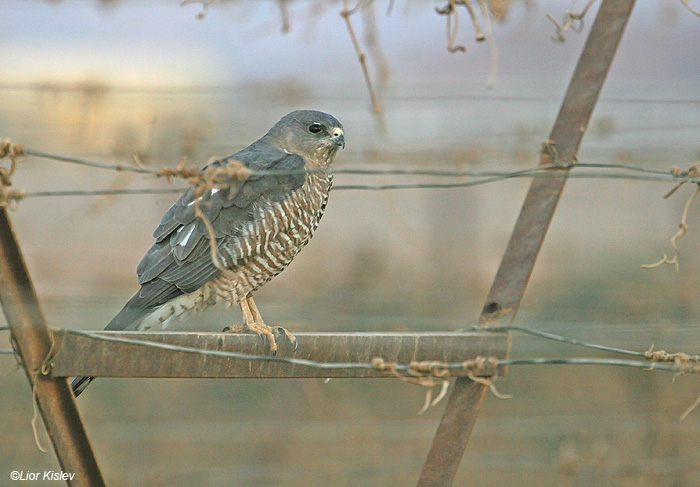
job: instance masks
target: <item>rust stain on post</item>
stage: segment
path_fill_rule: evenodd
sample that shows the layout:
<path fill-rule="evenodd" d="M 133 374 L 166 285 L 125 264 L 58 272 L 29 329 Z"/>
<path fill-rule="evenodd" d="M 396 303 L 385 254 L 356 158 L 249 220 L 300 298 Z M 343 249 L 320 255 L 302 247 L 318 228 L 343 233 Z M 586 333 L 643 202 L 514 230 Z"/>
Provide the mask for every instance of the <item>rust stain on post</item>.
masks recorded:
<path fill-rule="evenodd" d="M 577 152 L 635 2 L 634 0 L 604 0 L 594 22 L 570 83 L 547 144 L 548 151 L 543 151 L 540 164 L 562 164 L 561 178 L 537 178 L 533 180 L 480 318 L 480 323 L 508 325 L 515 316 L 566 181 L 568 170 L 565 166 L 575 163 Z M 452 484 L 484 396 L 485 386 L 460 377 L 456 382 L 418 482 L 419 487 L 448 487 Z"/>
<path fill-rule="evenodd" d="M 323 369 L 301 364 L 252 360 L 157 348 L 142 345 L 100 340 L 62 330 L 54 330 L 59 350 L 52 362 L 51 376 L 56 377 L 86 375 L 107 377 L 232 378 L 300 378 L 319 377 L 323 378 L 396 377 L 390 372 L 373 369 L 353 368 Z M 384 361 L 408 364 L 413 361 L 461 362 L 478 356 L 504 358 L 508 347 L 508 336 L 504 334 L 482 333 L 446 333 L 297 333 L 298 349 L 294 352 L 289 344 L 280 343 L 279 357 L 291 357 L 326 363 L 370 363 L 374 357 L 381 357 Z M 132 339 L 192 348 L 266 356 L 269 350 L 255 335 L 179 332 L 157 333 L 133 332 L 99 332 L 106 336 Z M 453 376 L 464 376 L 468 372 L 464 370 L 454 370 Z M 505 373 L 504 367 L 499 367 L 498 374 Z M 481 375 L 490 374 L 494 371 L 485 371 Z"/>
<path fill-rule="evenodd" d="M 42 374 L 42 368 L 46 366 L 45 361 L 51 350 L 51 336 L 47 327 L 11 225 L 6 208 L 0 208 L 0 301 L 20 357 L 35 394 L 38 406 L 63 472 L 76 475 L 66 483 L 71 486 L 104 486 L 104 481 L 94 455 L 68 383 L 65 378 L 52 378 Z"/>

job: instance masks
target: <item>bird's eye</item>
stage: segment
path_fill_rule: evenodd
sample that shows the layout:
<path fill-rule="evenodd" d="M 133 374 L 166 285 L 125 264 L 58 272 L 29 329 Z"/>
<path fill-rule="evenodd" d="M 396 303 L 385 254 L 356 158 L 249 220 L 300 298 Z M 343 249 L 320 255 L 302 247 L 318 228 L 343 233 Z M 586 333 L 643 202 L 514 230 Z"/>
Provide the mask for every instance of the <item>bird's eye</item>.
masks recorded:
<path fill-rule="evenodd" d="M 308 128 L 308 130 L 312 133 L 319 133 L 322 129 L 323 128 L 321 124 L 316 123 L 312 123 Z"/>

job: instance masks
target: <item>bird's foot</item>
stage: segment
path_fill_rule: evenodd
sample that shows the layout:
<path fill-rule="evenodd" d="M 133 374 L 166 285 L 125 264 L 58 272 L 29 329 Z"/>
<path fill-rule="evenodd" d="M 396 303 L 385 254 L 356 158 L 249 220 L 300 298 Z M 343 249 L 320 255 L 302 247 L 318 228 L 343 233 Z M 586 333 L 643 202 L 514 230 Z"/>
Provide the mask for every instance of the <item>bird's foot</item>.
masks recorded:
<path fill-rule="evenodd" d="M 222 332 L 239 333 L 256 333 L 264 345 L 269 340 L 270 353 L 275 357 L 277 354 L 278 348 L 276 334 L 293 345 L 295 351 L 298 346 L 297 338 L 287 330 L 280 326 L 271 327 L 263 323 L 250 322 L 243 325 L 226 326 Z"/>

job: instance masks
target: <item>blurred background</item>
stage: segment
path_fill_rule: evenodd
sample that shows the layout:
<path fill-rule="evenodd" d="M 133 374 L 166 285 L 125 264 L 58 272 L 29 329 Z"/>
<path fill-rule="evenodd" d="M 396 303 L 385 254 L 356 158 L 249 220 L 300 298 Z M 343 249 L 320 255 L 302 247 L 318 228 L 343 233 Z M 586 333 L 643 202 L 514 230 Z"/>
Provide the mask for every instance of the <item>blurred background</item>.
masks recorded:
<path fill-rule="evenodd" d="M 353 18 L 384 112 L 375 117 L 358 61 L 340 12 L 341 1 L 237 1 L 179 5 L 177 1 L 5 1 L 0 4 L 0 135 L 37 150 L 115 163 L 132 163 L 134 154 L 149 167 L 173 166 L 183 158 L 197 166 L 248 146 L 291 109 L 310 108 L 330 112 L 344 124 L 348 147 L 335 158 L 337 168 L 516 170 L 536 165 L 599 3 L 585 16 L 582 33 L 565 32 L 566 43 L 553 42 L 554 27 L 546 14 L 562 19 L 569 7 L 578 13 L 587 2 L 491 0 L 490 6 L 499 59 L 493 88 L 487 87 L 492 57 L 487 43 L 478 43 L 464 9 L 455 41 L 467 52 L 448 53 L 444 18 L 435 12 L 447 2 L 368 2 Z M 395 380 L 191 380 L 100 379 L 80 399 L 81 410 L 108 484 L 124 486 L 207 485 L 401 486 L 415 484 L 445 403 L 418 416 L 425 390 Z M 295 331 L 450 330 L 475 324 L 530 182 L 513 179 L 472 188 L 386 191 L 334 191 L 316 237 L 287 270 L 255 295 L 266 321 Z M 679 418 L 700 392 L 695 377 L 621 369 L 548 366 L 515 368 L 496 385 L 514 398 L 506 402 L 488 396 L 454 485 L 621 486 L 691 486 L 700 483 L 700 410 Z M 680 268 L 640 269 L 668 252 L 686 201 L 694 189 L 688 185 L 664 201 L 672 185 L 641 181 L 574 179 L 568 183 L 515 323 L 622 348 L 699 352 L 700 202 L 690 208 L 687 236 L 680 240 Z M 665 170 L 689 167 L 700 159 L 700 21 L 677 0 L 638 1 L 580 151 L 579 162 L 623 163 Z M 100 330 L 137 288 L 135 267 L 151 243 L 151 232 L 178 195 L 134 195 L 114 197 L 27 198 L 11 215 L 50 326 Z M 38 451 L 31 432 L 32 400 L 26 378 L 11 356 L 0 356 L 0 485 L 9 484 L 9 471 L 59 469 L 54 454 Z M 20 163 L 12 188 L 29 190 L 166 188 L 168 181 L 31 158 Z M 513 341 L 514 357 L 600 356 L 590 351 L 518 336 Z M 215 331 L 241 320 L 237 310 L 214 309 L 175 328 Z M 406 176 L 359 177 L 340 174 L 336 185 L 426 182 Z M 0 347 L 9 347 L 6 333 L 1 333 Z"/>

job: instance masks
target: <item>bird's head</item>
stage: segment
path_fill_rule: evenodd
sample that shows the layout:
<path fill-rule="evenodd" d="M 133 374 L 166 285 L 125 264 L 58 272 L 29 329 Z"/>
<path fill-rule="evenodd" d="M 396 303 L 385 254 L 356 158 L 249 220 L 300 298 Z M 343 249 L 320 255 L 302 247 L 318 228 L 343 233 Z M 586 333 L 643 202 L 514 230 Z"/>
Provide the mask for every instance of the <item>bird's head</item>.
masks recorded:
<path fill-rule="evenodd" d="M 299 110 L 290 113 L 282 118 L 269 132 L 274 142 L 281 149 L 287 152 L 301 155 L 310 163 L 325 166 L 331 163 L 338 149 L 345 146 L 345 141 L 342 123 L 330 115 L 319 111 L 309 110 Z"/>

